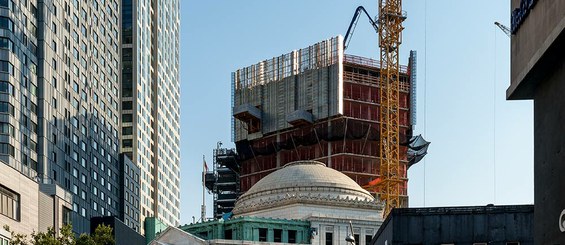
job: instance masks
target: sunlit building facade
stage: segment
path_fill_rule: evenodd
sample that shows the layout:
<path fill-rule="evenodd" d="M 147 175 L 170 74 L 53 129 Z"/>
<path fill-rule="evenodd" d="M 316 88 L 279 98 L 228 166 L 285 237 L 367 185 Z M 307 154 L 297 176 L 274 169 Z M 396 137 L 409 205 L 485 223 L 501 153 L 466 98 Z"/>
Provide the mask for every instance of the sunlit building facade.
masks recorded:
<path fill-rule="evenodd" d="M 55 196 L 62 193 L 69 205 L 61 208 L 62 212 L 52 214 L 63 215 L 64 223 L 72 223 L 75 232 L 80 233 L 90 231 L 90 217 L 118 215 L 118 178 L 119 81 L 120 39 L 119 6 L 117 0 L 97 0 L 88 2 L 75 0 L 42 1 L 38 0 L 0 0 L 0 161 L 40 186 L 39 191 L 23 191 L 12 188 L 15 181 L 22 178 L 14 175 L 0 179 L 0 186 L 13 199 L 12 212 L 7 214 L 14 221 L 30 220 L 31 210 L 42 206 L 29 197 L 38 195 L 38 201 L 44 195 Z M 41 215 L 53 213 L 41 207 L 38 218 L 40 224 L 47 219 Z"/>
<path fill-rule="evenodd" d="M 141 168 L 140 186 L 141 190 L 141 218 L 142 222 L 146 217 L 154 217 L 169 225 L 178 225 L 180 217 L 180 162 L 179 139 L 179 81 L 178 72 L 179 58 L 178 54 L 179 42 L 179 0 L 158 0 L 154 1 L 144 0 L 123 0 L 122 5 L 122 60 L 123 64 L 122 75 L 122 107 L 121 150 L 135 163 Z"/>
<path fill-rule="evenodd" d="M 118 215 L 119 197 L 119 147 L 119 74 L 120 14 L 118 0 L 97 0 L 93 1 L 65 0 L 51 1 L 17 1 L 22 6 L 28 3 L 34 17 L 27 21 L 36 21 L 38 34 L 38 70 L 37 75 L 38 93 L 38 155 L 39 171 L 45 181 L 53 181 L 72 193 L 72 219 L 73 229 L 77 232 L 90 232 L 90 217 Z M 34 2 L 37 7 L 35 17 L 33 13 Z"/>

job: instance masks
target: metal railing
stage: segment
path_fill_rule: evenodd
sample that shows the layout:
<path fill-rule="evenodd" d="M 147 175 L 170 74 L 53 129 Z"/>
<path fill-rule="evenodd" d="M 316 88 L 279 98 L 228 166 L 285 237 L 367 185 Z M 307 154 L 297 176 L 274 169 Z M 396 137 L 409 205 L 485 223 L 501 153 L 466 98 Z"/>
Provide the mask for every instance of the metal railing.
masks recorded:
<path fill-rule="evenodd" d="M 356 55 L 344 54 L 344 63 L 347 63 L 359 65 L 377 68 L 381 69 L 380 68 L 382 67 L 380 61 L 373 59 Z M 408 72 L 408 67 L 403 65 L 400 65 L 400 73 L 407 74 Z"/>

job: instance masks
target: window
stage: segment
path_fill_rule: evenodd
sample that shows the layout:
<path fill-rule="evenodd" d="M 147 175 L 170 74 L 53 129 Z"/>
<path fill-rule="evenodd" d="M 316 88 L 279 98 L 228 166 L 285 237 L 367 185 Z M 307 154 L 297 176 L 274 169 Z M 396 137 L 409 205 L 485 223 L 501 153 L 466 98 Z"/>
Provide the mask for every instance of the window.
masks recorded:
<path fill-rule="evenodd" d="M 125 139 L 121 142 L 123 142 L 123 147 L 126 148 L 131 148 L 133 145 L 133 141 L 130 139 Z"/>
<path fill-rule="evenodd" d="M 282 230 L 280 229 L 274 229 L 274 242 L 282 242 Z"/>
<path fill-rule="evenodd" d="M 36 85 L 32 83 L 30 89 L 31 94 L 33 95 L 37 95 L 37 87 Z"/>
<path fill-rule="evenodd" d="M 0 186 L 0 214 L 1 214 L 15 220 L 19 221 L 20 217 L 20 198 L 19 194 L 8 189 L 1 185 Z"/>
<path fill-rule="evenodd" d="M 14 4 L 12 0 L 0 0 L 0 7 L 11 9 L 13 9 L 13 4 Z"/>
<path fill-rule="evenodd" d="M 355 244 L 358 245 L 360 244 L 360 235 L 358 234 L 354 234 Z"/>
<path fill-rule="evenodd" d="M 0 61 L 0 72 L 3 72 L 8 73 L 12 75 L 14 75 L 14 68 L 12 64 L 10 62 L 6 61 Z"/>
<path fill-rule="evenodd" d="M 4 122 L 0 122 L 0 134 L 2 134 L 14 136 L 14 126 L 11 125 L 11 124 Z"/>
<path fill-rule="evenodd" d="M 259 228 L 259 241 L 262 241 L 266 242 L 267 240 L 267 229 L 265 228 Z"/>
<path fill-rule="evenodd" d="M 133 127 L 123 127 L 122 130 L 122 135 L 132 135 L 133 131 Z"/>
<path fill-rule="evenodd" d="M 62 221 L 64 225 L 72 224 L 71 223 L 71 210 L 70 210 L 67 208 L 63 207 L 62 214 Z"/>
<path fill-rule="evenodd" d="M 5 93 L 9 94 L 14 95 L 14 89 L 13 85 L 6 81 L 0 81 L 0 91 L 1 93 Z"/>
<path fill-rule="evenodd" d="M 14 108 L 10 103 L 4 102 L 0 102 L 0 113 L 7 113 L 12 115 L 13 117 L 14 113 Z"/>
<path fill-rule="evenodd" d="M 370 235 L 365 235 L 365 243 L 366 245 L 370 245 L 371 244 L 372 236 Z"/>
<path fill-rule="evenodd" d="M 0 37 L 0 49 L 4 49 L 9 50 L 13 52 L 15 51 L 14 48 L 13 42 L 8 38 L 6 38 L 2 37 L 1 39 Z"/>
<path fill-rule="evenodd" d="M 122 117 L 122 122 L 132 122 L 132 114 L 123 114 Z"/>
<path fill-rule="evenodd" d="M 297 231 L 295 230 L 288 230 L 288 243 L 296 243 L 296 239 Z"/>
<path fill-rule="evenodd" d="M 0 154 L 11 155 L 13 158 L 14 156 L 14 148 L 11 144 L 5 143 L 0 143 Z"/>
<path fill-rule="evenodd" d="M 13 21 L 6 17 L 0 17 L 0 28 L 2 29 L 6 29 L 12 31 L 13 31 L 14 26 Z"/>
<path fill-rule="evenodd" d="M 325 235 L 325 245 L 333 245 L 333 233 L 330 232 L 326 232 Z"/>

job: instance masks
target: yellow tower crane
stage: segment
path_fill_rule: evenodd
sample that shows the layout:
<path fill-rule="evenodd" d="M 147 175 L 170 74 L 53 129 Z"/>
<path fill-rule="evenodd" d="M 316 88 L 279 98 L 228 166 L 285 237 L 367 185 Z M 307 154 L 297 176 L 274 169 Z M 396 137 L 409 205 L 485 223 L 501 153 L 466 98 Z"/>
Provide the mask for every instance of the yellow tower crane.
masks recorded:
<path fill-rule="evenodd" d="M 379 154 L 380 158 L 380 170 L 381 180 L 378 186 L 381 194 L 380 199 L 385 202 L 384 217 L 386 218 L 393 208 L 401 207 L 400 196 L 402 190 L 403 176 L 403 172 L 400 164 L 399 107 L 399 50 L 402 40 L 403 21 L 407 18 L 402 9 L 402 0 L 379 0 L 379 5 L 378 25 L 381 66 L 380 79 L 380 106 L 379 117 L 381 125 L 380 130 Z"/>

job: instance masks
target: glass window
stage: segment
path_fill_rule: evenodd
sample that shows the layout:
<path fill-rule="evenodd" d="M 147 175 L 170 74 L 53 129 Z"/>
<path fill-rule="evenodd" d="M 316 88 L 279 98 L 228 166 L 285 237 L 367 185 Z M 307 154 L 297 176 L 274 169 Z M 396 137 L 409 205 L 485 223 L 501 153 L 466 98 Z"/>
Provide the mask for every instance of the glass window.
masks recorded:
<path fill-rule="evenodd" d="M 0 49 L 5 49 L 9 50 L 13 52 L 15 51 L 14 48 L 13 42 L 8 38 L 1 37 L 0 40 Z"/>
<path fill-rule="evenodd" d="M 122 135 L 132 135 L 133 131 L 133 127 L 123 127 L 122 130 Z"/>
<path fill-rule="evenodd" d="M 6 102 L 0 102 L 0 113 L 7 113 L 12 115 L 13 117 L 14 113 L 14 108 L 10 103 Z"/>
<path fill-rule="evenodd" d="M 10 62 L 6 61 L 0 61 L 0 72 L 3 72 L 8 73 L 12 75 L 14 75 L 14 68 L 12 64 Z"/>
<path fill-rule="evenodd" d="M 11 9 L 13 9 L 13 1 L 11 0 L 0 0 L 0 7 Z"/>
<path fill-rule="evenodd" d="M 14 136 L 14 126 L 11 125 L 11 124 L 4 122 L 0 122 L 0 134 L 2 134 Z"/>
<path fill-rule="evenodd" d="M 370 245 L 371 244 L 372 236 L 370 235 L 365 235 L 365 243 L 366 245 Z"/>
<path fill-rule="evenodd" d="M 267 240 L 267 229 L 265 228 L 259 228 L 259 241 L 261 241 L 266 242 Z"/>
<path fill-rule="evenodd" d="M 297 231 L 295 230 L 288 230 L 288 243 L 296 243 L 296 239 Z"/>
<path fill-rule="evenodd" d="M 0 186 L 0 214 L 1 214 L 15 220 L 19 221 L 20 217 L 20 197 L 18 193 L 12 191 L 1 185 Z"/>
<path fill-rule="evenodd" d="M 6 17 L 0 17 L 0 28 L 2 29 L 6 29 L 12 31 L 13 31 L 14 26 L 13 21 Z"/>
<path fill-rule="evenodd" d="M 0 92 L 4 93 L 8 93 L 9 94 L 14 95 L 14 89 L 13 85 L 6 81 L 0 81 Z"/>
<path fill-rule="evenodd" d="M 330 232 L 326 232 L 325 235 L 325 245 L 333 245 L 333 233 Z"/>
<path fill-rule="evenodd" d="M 274 229 L 274 242 L 282 242 L 282 230 L 280 229 Z"/>
<path fill-rule="evenodd" d="M 122 117 L 122 122 L 132 122 L 132 114 L 123 114 Z"/>
<path fill-rule="evenodd" d="M 11 144 L 5 143 L 0 143 L 0 154 L 11 155 L 13 157 L 15 153 L 14 152 L 14 148 Z"/>

